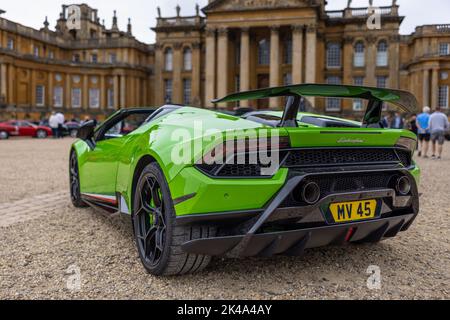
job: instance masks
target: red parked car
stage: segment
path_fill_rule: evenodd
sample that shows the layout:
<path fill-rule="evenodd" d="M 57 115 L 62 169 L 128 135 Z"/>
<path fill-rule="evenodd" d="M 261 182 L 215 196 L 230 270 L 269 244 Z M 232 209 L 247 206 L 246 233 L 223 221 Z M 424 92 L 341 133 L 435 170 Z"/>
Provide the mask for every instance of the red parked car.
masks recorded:
<path fill-rule="evenodd" d="M 39 126 L 27 121 L 15 120 L 11 120 L 6 122 L 0 123 L 0 140 L 8 139 L 11 136 L 24 136 L 35 137 L 41 139 L 47 138 L 47 137 L 52 135 L 52 131 L 49 127 L 43 126 Z"/>

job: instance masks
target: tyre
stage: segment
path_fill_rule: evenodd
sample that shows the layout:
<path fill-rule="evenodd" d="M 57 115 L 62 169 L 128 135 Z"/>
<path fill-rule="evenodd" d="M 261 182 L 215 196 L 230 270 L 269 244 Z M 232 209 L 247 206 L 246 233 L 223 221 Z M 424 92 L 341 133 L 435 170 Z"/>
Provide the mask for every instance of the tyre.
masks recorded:
<path fill-rule="evenodd" d="M 5 140 L 9 138 L 9 133 L 5 131 L 0 131 L 0 140 Z"/>
<path fill-rule="evenodd" d="M 47 138 L 48 134 L 45 130 L 38 130 L 36 133 L 36 137 L 39 139 L 43 139 Z"/>
<path fill-rule="evenodd" d="M 82 201 L 81 196 L 80 188 L 79 173 L 79 169 L 77 157 L 76 153 L 74 151 L 71 153 L 70 160 L 70 169 L 69 173 L 70 179 L 70 194 L 72 203 L 75 207 L 79 208 L 83 208 L 87 207 L 87 204 Z"/>
<path fill-rule="evenodd" d="M 149 273 L 156 276 L 166 276 L 181 275 L 200 271 L 207 267 L 211 260 L 209 256 L 187 254 L 182 251 L 181 247 L 185 242 L 196 239 L 214 237 L 216 229 L 210 226 L 175 226 L 175 220 L 176 216 L 169 188 L 161 169 L 156 163 L 152 163 L 143 170 L 138 181 L 134 198 L 134 204 L 133 225 L 136 244 L 142 264 Z"/>

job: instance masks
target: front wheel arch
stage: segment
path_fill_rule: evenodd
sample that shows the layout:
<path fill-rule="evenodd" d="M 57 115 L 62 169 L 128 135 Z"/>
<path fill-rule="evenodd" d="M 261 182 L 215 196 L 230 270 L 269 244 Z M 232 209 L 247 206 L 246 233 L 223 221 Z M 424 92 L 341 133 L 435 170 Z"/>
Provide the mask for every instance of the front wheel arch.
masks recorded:
<path fill-rule="evenodd" d="M 131 216 L 133 217 L 134 204 L 133 201 L 136 190 L 137 184 L 139 180 L 140 176 L 143 171 L 149 164 L 153 163 L 157 163 L 157 160 L 153 157 L 149 155 L 144 155 L 138 162 L 135 168 L 133 176 L 132 184 L 132 188 L 130 198 L 131 199 L 129 204 L 130 212 L 132 213 Z"/>

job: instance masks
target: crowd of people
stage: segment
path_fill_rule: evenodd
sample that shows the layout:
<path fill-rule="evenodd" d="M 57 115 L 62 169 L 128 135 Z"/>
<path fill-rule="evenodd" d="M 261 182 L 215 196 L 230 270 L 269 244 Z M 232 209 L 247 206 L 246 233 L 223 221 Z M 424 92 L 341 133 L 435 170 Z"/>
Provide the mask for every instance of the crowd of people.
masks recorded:
<path fill-rule="evenodd" d="M 443 113 L 440 107 L 435 108 L 434 112 L 430 112 L 432 111 L 430 107 L 424 107 L 422 113 L 418 115 L 414 114 L 406 121 L 399 112 L 390 112 L 383 120 L 383 124 L 385 128 L 398 129 L 408 128 L 418 136 L 418 156 L 427 159 L 429 157 L 430 143 L 431 145 L 431 159 L 436 160 L 442 160 L 442 153 L 446 138 L 446 134 L 450 129 L 449 121 L 447 115 Z"/>

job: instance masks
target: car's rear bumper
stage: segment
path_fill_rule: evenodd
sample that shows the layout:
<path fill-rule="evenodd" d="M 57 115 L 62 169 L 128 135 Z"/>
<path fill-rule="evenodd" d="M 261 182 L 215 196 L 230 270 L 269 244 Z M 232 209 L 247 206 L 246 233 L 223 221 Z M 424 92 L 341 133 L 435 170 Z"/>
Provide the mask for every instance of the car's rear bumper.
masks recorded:
<path fill-rule="evenodd" d="M 340 245 L 350 242 L 376 242 L 386 238 L 394 237 L 401 231 L 407 228 L 414 221 L 415 214 L 408 214 L 406 215 L 363 222 L 332 226 L 328 226 L 270 233 L 221 237 L 188 241 L 181 247 L 187 253 L 217 256 L 227 255 L 237 257 L 263 256 L 265 257 L 282 254 L 286 255 L 301 256 L 305 249 L 333 245 Z"/>
<path fill-rule="evenodd" d="M 205 224 L 215 226 L 227 230 L 216 237 L 188 241 L 182 247 L 185 252 L 189 253 L 215 256 L 219 255 L 240 256 L 268 256 L 280 254 L 301 255 L 304 249 L 330 245 L 337 245 L 349 242 L 376 242 L 386 238 L 394 237 L 401 231 L 407 230 L 416 217 L 419 211 L 419 196 L 414 176 L 406 169 L 398 171 L 409 177 L 413 188 L 408 196 L 398 196 L 394 189 L 389 188 L 329 194 L 314 205 L 293 207 L 285 206 L 287 198 L 306 177 L 301 175 L 291 176 L 280 191 L 276 195 L 262 210 L 256 210 L 182 216 L 177 218 L 177 224 L 184 225 L 194 225 Z M 376 199 L 380 202 L 379 211 L 375 219 L 358 222 L 338 224 L 325 212 L 331 203 L 369 200 Z"/>

